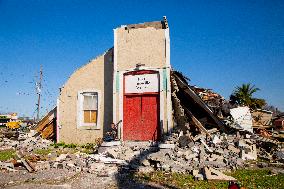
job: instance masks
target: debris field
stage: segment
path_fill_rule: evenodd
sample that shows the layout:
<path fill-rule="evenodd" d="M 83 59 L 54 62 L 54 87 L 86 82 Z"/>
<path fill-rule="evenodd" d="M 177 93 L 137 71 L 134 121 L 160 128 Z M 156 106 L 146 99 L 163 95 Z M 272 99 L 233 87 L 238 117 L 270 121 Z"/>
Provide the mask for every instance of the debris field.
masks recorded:
<path fill-rule="evenodd" d="M 13 158 L 1 161 L 0 166 L 2 174 L 6 172 L 16 172 L 20 171 L 32 173 L 44 171 L 57 170 L 79 173 L 88 173 L 103 177 L 109 177 L 115 180 L 119 174 L 125 174 L 130 171 L 146 173 L 158 170 L 169 172 L 187 173 L 194 175 L 196 180 L 216 180 L 237 181 L 232 177 L 224 174 L 224 172 L 244 167 L 250 166 L 252 160 L 260 167 L 278 166 L 283 167 L 284 159 L 284 152 L 282 149 L 282 143 L 271 137 L 265 137 L 243 129 L 240 125 L 230 118 L 221 119 L 218 116 L 218 110 L 213 111 L 198 95 L 187 83 L 185 78 L 178 72 L 172 72 L 172 93 L 173 111 L 176 125 L 172 131 L 168 134 L 163 135 L 162 140 L 158 142 L 150 141 L 139 142 L 114 140 L 112 141 L 100 141 L 88 147 L 86 152 L 86 147 L 71 145 L 67 147 L 54 144 L 52 140 L 54 136 L 53 126 L 54 118 L 48 119 L 52 114 L 47 115 L 37 126 L 27 131 L 12 131 L 5 129 L 1 129 L 0 148 L 1 152 L 10 150 L 15 153 Z M 257 159 L 265 160 L 265 162 L 256 162 Z M 218 95 L 212 95 L 215 96 L 220 99 Z"/>

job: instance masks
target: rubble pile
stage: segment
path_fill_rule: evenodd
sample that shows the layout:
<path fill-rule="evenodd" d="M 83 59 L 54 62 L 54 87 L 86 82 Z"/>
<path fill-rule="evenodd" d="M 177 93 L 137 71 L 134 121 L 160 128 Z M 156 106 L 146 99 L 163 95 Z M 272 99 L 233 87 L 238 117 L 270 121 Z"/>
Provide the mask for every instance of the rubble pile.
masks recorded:
<path fill-rule="evenodd" d="M 182 130 L 178 133 L 172 133 L 163 143 L 143 142 L 111 142 L 103 144 L 106 147 L 101 147 L 98 152 L 110 158 L 125 160 L 124 168 L 127 164 L 127 169 L 131 169 L 140 172 L 150 172 L 157 170 L 171 172 L 186 173 L 193 174 L 197 180 L 201 180 L 205 179 L 212 180 L 235 180 L 232 178 L 221 173 L 223 172 L 249 166 L 251 162 L 245 160 L 257 160 L 258 157 L 275 163 L 278 162 L 283 162 L 284 154 L 277 145 L 269 142 L 265 142 L 254 139 L 252 134 L 236 132 L 233 134 L 220 133 L 216 128 L 208 131 L 210 135 L 200 134 L 193 137 L 189 133 L 183 134 Z"/>
<path fill-rule="evenodd" d="M 79 151 L 66 151 L 61 147 L 57 148 L 50 146 L 52 142 L 41 138 L 39 134 L 35 130 L 28 133 L 19 133 L 9 139 L 2 136 L 1 147 L 2 150 L 11 148 L 16 150 L 17 157 L 0 163 L 0 169 L 10 171 L 26 170 L 30 172 L 49 170 L 51 169 L 56 170 L 61 169 L 72 172 L 85 172 L 102 176 L 115 177 L 116 174 L 123 173 L 133 170 L 141 172 L 150 172 L 156 170 L 193 174 L 197 180 L 201 180 L 205 179 L 212 180 L 234 180 L 234 178 L 224 175 L 222 172 L 227 170 L 236 169 L 247 165 L 246 160 L 256 160 L 257 156 L 267 158 L 269 161 L 274 160 L 281 160 L 277 162 L 283 162 L 284 158 L 284 152 L 272 148 L 272 145 L 268 145 L 268 142 L 260 142 L 253 138 L 252 134 L 236 132 L 232 134 L 221 133 L 217 128 L 206 131 L 208 133 L 201 133 L 194 136 L 189 132 L 185 133 L 180 129 L 165 137 L 164 143 L 152 142 L 123 142 L 119 141 L 103 142 L 96 153 L 91 154 L 83 153 Z M 33 152 L 37 149 L 51 149 L 51 151 L 44 157 Z"/>
<path fill-rule="evenodd" d="M 39 161 L 35 163 L 35 170 L 37 171 L 49 169 L 64 169 L 69 171 L 78 172 L 85 172 L 108 176 L 114 176 L 116 172 L 117 174 L 118 166 L 116 165 L 124 165 L 127 163 L 123 160 L 115 159 L 106 157 L 105 155 L 99 154 L 87 154 L 78 152 L 78 153 L 73 154 L 67 153 L 69 154 L 60 154 L 58 157 L 49 159 L 49 161 Z"/>
<path fill-rule="evenodd" d="M 108 157 L 121 159 L 129 163 L 129 168 L 142 172 L 149 172 L 157 170 L 172 172 L 185 173 L 193 174 L 197 179 L 201 180 L 206 178 L 208 179 L 205 173 L 205 167 L 207 173 L 221 170 L 221 171 L 234 169 L 245 166 L 245 160 L 256 160 L 257 156 L 257 151 L 255 141 L 250 139 L 250 136 L 244 137 L 238 134 L 237 135 L 229 135 L 216 133 L 212 135 L 213 137 L 209 139 L 205 135 L 201 134 L 193 137 L 187 134 L 183 136 L 182 132 L 178 134 L 174 133 L 167 139 L 165 143 L 133 143 L 125 142 L 121 145 L 109 147 L 103 150 L 103 154 L 107 155 Z M 225 174 L 221 179 L 225 180 Z M 235 180 L 231 178 L 227 180 Z"/>
<path fill-rule="evenodd" d="M 168 135 L 164 135 L 162 141 L 158 142 L 149 141 L 145 142 L 115 141 L 103 142 L 100 147 L 95 146 L 91 154 L 84 152 L 75 146 L 74 149 L 67 150 L 61 146 L 58 147 L 52 146 L 53 142 L 46 139 L 53 139 L 55 136 L 54 132 L 56 116 L 56 109 L 54 109 L 43 118 L 34 129 L 28 132 L 18 131 L 11 131 L 2 129 L 0 135 L 0 151 L 13 149 L 15 152 L 15 158 L 0 162 L 0 170 L 16 171 L 21 170 L 27 170 L 30 172 L 62 169 L 73 172 L 84 172 L 111 177 L 117 174 L 130 171 L 149 172 L 157 170 L 172 172 L 193 174 L 197 180 L 235 180 L 234 178 L 223 174 L 222 172 L 236 169 L 248 166 L 250 162 L 245 160 L 253 160 L 262 159 L 268 162 L 275 163 L 279 163 L 284 166 L 284 151 L 280 143 L 269 136 L 261 135 L 256 134 L 249 130 L 244 130 L 240 123 L 230 119 L 220 119 L 218 105 L 214 106 L 216 110 L 212 111 L 212 106 L 207 105 L 209 101 L 214 102 L 218 104 L 222 98 L 213 92 L 204 89 L 190 87 L 180 72 L 172 72 L 171 77 L 173 110 L 175 126 Z M 38 150 L 47 150 L 47 154 L 39 154 L 35 152 Z"/>
<path fill-rule="evenodd" d="M 209 140 L 203 135 L 195 137 L 191 142 L 185 135 L 179 137 L 175 133 L 171 138 L 171 142 L 175 144 L 174 148 L 166 149 L 169 147 L 166 143 L 159 152 L 150 155 L 149 160 L 153 162 L 157 163 L 157 167 L 159 167 L 163 170 L 177 172 L 190 173 L 197 170 L 198 172 L 205 167 L 210 167 L 225 170 L 231 169 L 235 169 L 244 165 L 244 160 L 251 159 L 256 159 L 256 150 L 254 142 L 249 139 L 243 139 L 235 137 L 236 136 L 222 135 L 219 137 L 214 134 L 213 140 Z"/>
<path fill-rule="evenodd" d="M 52 141 L 41 138 L 38 133 L 34 130 L 29 131 L 31 132 L 25 133 L 27 132 L 22 132 L 10 131 L 6 133 L 2 133 L 2 136 L 3 136 L 7 135 L 11 137 L 7 138 L 8 137 L 1 137 L 0 142 L 0 149 L 12 149 L 20 150 L 28 152 L 32 152 L 33 150 L 40 149 L 46 149 L 53 143 Z"/>
<path fill-rule="evenodd" d="M 40 134 L 35 130 L 30 130 L 28 133 L 16 131 L 2 131 L 0 143 L 0 151 L 11 150 L 15 151 L 15 156 L 7 161 L 0 161 L 0 170 L 15 171 L 26 170 L 30 172 L 41 171 L 53 169 L 62 169 L 73 172 L 85 172 L 97 174 L 101 176 L 114 176 L 118 169 L 118 166 L 127 165 L 126 160 L 117 159 L 110 157 L 106 154 L 89 154 L 80 152 L 80 150 L 73 148 L 64 148 L 61 146 L 57 148 L 51 145 L 54 143 L 52 141 L 41 138 Z M 47 150 L 48 154 L 36 154 L 37 150 Z"/>
<path fill-rule="evenodd" d="M 209 106 L 212 110 L 218 114 L 220 112 L 217 112 L 218 108 L 223 105 L 224 101 L 225 101 L 224 97 L 223 97 L 219 94 L 213 91 L 212 90 L 212 89 L 201 88 L 196 86 L 190 86 L 191 89 L 205 102 L 207 106 Z"/>

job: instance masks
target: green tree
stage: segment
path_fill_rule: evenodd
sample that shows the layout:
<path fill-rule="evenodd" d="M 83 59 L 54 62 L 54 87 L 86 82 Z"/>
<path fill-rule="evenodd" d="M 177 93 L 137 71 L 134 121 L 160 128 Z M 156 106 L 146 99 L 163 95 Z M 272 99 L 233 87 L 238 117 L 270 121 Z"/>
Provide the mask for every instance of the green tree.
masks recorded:
<path fill-rule="evenodd" d="M 251 108 L 252 109 L 256 109 L 261 108 L 266 105 L 266 101 L 264 99 L 254 98 L 253 99 L 253 94 L 261 89 L 258 88 L 254 86 L 256 85 L 252 85 L 249 83 L 247 84 L 242 84 L 241 86 L 237 86 L 230 97 L 231 102 L 235 103 L 235 104 L 247 106 Z"/>

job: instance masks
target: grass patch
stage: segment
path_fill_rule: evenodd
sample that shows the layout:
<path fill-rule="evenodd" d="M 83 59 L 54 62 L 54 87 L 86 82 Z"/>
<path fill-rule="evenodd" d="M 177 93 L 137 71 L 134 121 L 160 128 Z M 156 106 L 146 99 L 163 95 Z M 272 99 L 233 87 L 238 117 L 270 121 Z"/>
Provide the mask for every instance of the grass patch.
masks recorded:
<path fill-rule="evenodd" d="M 149 174 L 136 174 L 133 179 L 139 182 L 153 182 L 169 188 L 180 188 L 184 189 L 191 188 L 203 189 L 214 188 L 228 188 L 228 183 L 226 182 L 215 182 L 199 181 L 195 181 L 193 176 L 188 174 L 174 173 L 170 173 L 158 171 L 159 172 L 153 172 Z"/>
<path fill-rule="evenodd" d="M 90 154 L 94 153 L 94 150 L 90 149 L 86 149 L 84 148 L 80 151 L 83 153 Z"/>
<path fill-rule="evenodd" d="M 63 142 L 57 143 L 55 143 L 51 145 L 55 148 L 60 148 L 60 146 L 62 150 L 59 150 L 63 152 L 66 150 L 64 149 L 70 149 L 70 150 L 74 149 L 75 152 L 74 153 L 77 151 L 78 151 L 89 154 L 94 153 L 100 145 L 102 143 L 102 139 L 98 138 L 100 139 L 96 139 L 94 143 L 88 143 L 83 145 L 73 144 L 75 143 L 67 144 Z"/>
<path fill-rule="evenodd" d="M 193 176 L 188 174 L 172 173 L 158 171 L 155 172 L 144 174 L 137 173 L 131 176 L 133 179 L 139 182 L 143 182 L 145 183 L 149 182 L 153 182 L 169 188 L 179 188 L 183 189 L 185 188 L 208 189 L 227 189 L 229 183 L 226 181 L 195 181 Z M 272 175 L 269 170 L 262 169 L 252 170 L 242 169 L 231 173 L 230 175 L 236 178 L 241 186 L 247 189 L 266 189 L 268 188 L 273 189 L 284 188 L 284 174 Z"/>
<path fill-rule="evenodd" d="M 98 145 L 95 143 L 88 143 L 84 145 L 81 145 L 82 148 L 89 149 L 93 149 L 97 147 Z"/>
<path fill-rule="evenodd" d="M 0 161 L 6 161 L 12 158 L 13 159 L 15 159 L 17 156 L 15 150 L 2 150 L 4 151 L 0 151 Z"/>
<path fill-rule="evenodd" d="M 242 170 L 238 170 L 231 174 L 236 178 L 237 178 L 241 185 L 247 188 L 258 188 L 262 189 L 273 188 L 284 188 L 284 174 L 280 174 L 276 175 L 275 174 L 271 174 L 271 171 L 266 169 L 254 169 L 256 170 L 240 169 Z"/>
<path fill-rule="evenodd" d="M 66 144 L 63 142 L 59 142 L 61 143 L 55 143 L 51 145 L 54 146 L 56 148 L 62 147 L 65 148 L 76 148 L 78 145 L 72 143 L 70 144 Z"/>
<path fill-rule="evenodd" d="M 52 150 L 50 149 L 37 149 L 33 151 L 35 152 L 33 153 L 40 155 L 49 155 L 47 154 L 51 153 Z"/>

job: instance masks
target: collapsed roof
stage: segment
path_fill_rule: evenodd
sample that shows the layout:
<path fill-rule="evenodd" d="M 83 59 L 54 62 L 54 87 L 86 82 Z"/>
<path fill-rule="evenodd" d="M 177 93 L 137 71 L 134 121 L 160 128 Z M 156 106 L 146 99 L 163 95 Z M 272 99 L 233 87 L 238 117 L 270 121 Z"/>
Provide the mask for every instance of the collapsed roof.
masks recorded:
<path fill-rule="evenodd" d="M 187 78 L 183 76 L 180 72 L 172 71 L 171 73 L 172 95 L 174 114 L 178 126 L 183 127 L 187 122 L 192 124 L 196 126 L 201 124 L 204 127 L 210 128 L 211 127 L 216 127 L 223 131 L 226 131 L 225 125 L 213 112 L 205 103 L 191 88 L 187 82 Z"/>

